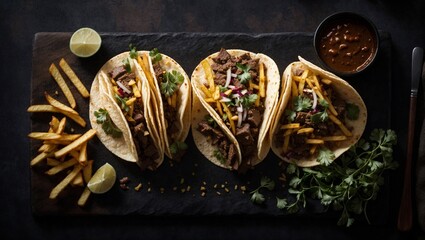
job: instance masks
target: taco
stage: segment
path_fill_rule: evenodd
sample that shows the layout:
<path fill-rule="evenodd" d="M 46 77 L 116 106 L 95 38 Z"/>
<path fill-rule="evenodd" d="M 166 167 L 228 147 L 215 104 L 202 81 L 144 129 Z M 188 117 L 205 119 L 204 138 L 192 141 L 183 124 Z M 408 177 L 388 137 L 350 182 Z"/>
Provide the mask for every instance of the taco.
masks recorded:
<path fill-rule="evenodd" d="M 175 60 L 168 56 L 159 52 L 156 48 L 150 51 L 138 51 L 137 61 L 142 68 L 151 89 L 151 100 L 155 100 L 152 105 L 161 139 L 165 154 L 171 159 L 179 161 L 184 154 L 187 148 L 185 141 L 188 135 L 190 129 L 191 109 L 191 87 L 189 78 L 184 70 Z"/>
<path fill-rule="evenodd" d="M 207 57 L 197 66 L 192 74 L 191 81 L 194 93 L 199 98 L 199 102 L 209 115 L 205 121 L 193 121 L 193 134 L 195 139 L 202 138 L 208 140 L 209 144 L 197 145 L 198 149 L 212 162 L 219 166 L 242 171 L 259 163 L 265 158 L 270 149 L 269 129 L 278 99 L 279 87 L 279 72 L 276 63 L 269 57 L 261 53 L 257 54 L 243 50 L 236 49 L 230 50 L 221 49 L 220 51 Z M 201 107 L 193 104 L 193 114 L 200 118 L 198 111 Z M 214 130 L 208 130 L 212 124 L 224 134 L 220 134 Z"/>
<path fill-rule="evenodd" d="M 285 161 L 296 164 L 302 167 L 308 167 L 323 164 L 327 165 L 346 151 L 359 140 L 365 128 L 367 119 L 367 109 L 361 97 L 355 89 L 344 80 L 299 57 L 299 61 L 289 64 L 282 75 L 281 95 L 279 99 L 278 108 L 272 126 L 271 134 L 272 150 L 275 154 Z"/>
<path fill-rule="evenodd" d="M 137 163 L 143 170 L 147 168 L 154 171 L 163 162 L 164 154 L 156 119 L 152 119 L 153 113 L 150 105 L 152 96 L 144 73 L 140 67 L 134 59 L 130 58 L 129 52 L 125 52 L 114 57 L 104 64 L 97 74 L 92 84 L 91 92 L 89 116 L 92 128 L 96 130 L 98 137 L 108 150 L 124 160 Z"/>

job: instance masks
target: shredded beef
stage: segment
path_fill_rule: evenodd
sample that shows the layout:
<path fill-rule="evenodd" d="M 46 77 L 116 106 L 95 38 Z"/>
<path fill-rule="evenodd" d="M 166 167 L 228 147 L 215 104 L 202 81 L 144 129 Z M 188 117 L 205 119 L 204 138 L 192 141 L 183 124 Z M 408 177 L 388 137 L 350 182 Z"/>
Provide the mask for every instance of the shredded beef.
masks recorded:
<path fill-rule="evenodd" d="M 119 77 L 125 73 L 126 73 L 126 71 L 123 65 L 121 65 L 119 66 L 114 68 L 109 72 L 109 76 L 114 79 L 117 79 L 115 78 Z"/>

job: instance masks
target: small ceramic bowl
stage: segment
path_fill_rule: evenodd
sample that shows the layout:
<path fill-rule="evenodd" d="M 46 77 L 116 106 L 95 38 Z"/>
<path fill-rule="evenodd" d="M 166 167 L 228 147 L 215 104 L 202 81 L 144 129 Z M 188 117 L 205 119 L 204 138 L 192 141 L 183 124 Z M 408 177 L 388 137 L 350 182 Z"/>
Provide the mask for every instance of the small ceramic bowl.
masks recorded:
<path fill-rule="evenodd" d="M 314 47 L 318 57 L 326 69 L 340 76 L 350 76 L 361 72 L 368 68 L 373 62 L 377 55 L 379 47 L 379 34 L 375 25 L 367 18 L 359 14 L 351 12 L 339 12 L 329 16 L 320 23 L 314 34 Z"/>

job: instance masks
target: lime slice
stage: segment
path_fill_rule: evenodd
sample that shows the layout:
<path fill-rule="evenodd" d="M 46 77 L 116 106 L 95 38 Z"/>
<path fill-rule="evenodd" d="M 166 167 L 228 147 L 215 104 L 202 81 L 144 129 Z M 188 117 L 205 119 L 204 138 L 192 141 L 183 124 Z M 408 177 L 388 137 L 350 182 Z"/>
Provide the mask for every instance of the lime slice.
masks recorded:
<path fill-rule="evenodd" d="M 87 184 L 87 186 L 91 192 L 98 194 L 101 194 L 106 192 L 110 190 L 113 186 L 116 180 L 116 173 L 114 168 L 108 163 L 106 163 L 97 170 Z"/>
<path fill-rule="evenodd" d="M 95 54 L 99 49 L 102 41 L 100 35 L 94 30 L 90 28 L 81 28 L 72 34 L 70 41 L 70 51 L 79 57 L 89 57 Z"/>

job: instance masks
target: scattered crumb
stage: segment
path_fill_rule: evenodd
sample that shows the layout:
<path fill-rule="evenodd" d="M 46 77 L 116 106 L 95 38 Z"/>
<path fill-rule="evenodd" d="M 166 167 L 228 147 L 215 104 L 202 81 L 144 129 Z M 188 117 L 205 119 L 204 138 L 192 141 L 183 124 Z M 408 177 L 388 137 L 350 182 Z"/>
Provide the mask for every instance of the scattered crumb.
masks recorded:
<path fill-rule="evenodd" d="M 140 191 L 142 189 L 143 185 L 144 184 L 140 183 L 133 189 L 136 191 Z"/>

